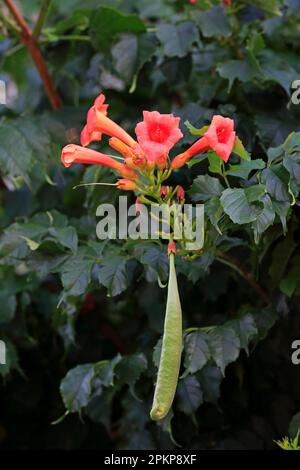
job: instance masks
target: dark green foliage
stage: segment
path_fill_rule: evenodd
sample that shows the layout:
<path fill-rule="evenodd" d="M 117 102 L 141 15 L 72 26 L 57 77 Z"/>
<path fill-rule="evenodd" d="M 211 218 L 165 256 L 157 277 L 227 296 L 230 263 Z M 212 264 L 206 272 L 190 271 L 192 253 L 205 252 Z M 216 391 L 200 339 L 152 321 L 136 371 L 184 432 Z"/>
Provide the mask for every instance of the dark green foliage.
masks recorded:
<path fill-rule="evenodd" d="M 300 257 L 299 253 L 300 129 L 300 106 L 292 102 L 292 81 L 299 79 L 299 2 L 287 0 L 232 1 L 232 8 L 218 1 L 191 4 L 187 1 L 152 0 L 100 1 L 54 0 L 39 40 L 41 48 L 64 104 L 60 110 L 51 111 L 41 83 L 27 50 L 0 21 L 0 78 L 7 84 L 7 106 L 0 104 L 0 336 L 7 344 L 7 365 L 0 365 L 0 448 L 95 448 L 150 449 L 175 448 L 175 441 L 185 448 L 275 448 L 274 440 L 286 435 L 295 436 L 299 427 L 300 392 L 299 367 L 291 364 L 291 343 L 299 334 Z M 160 352 L 166 290 L 161 288 L 169 277 L 166 242 L 100 241 L 96 238 L 96 207 L 102 202 L 115 202 L 119 192 L 115 188 L 94 186 L 72 190 L 75 185 L 100 181 L 115 182 L 114 174 L 108 169 L 75 165 L 65 170 L 60 161 L 61 147 L 71 142 L 78 142 L 86 112 L 99 92 L 105 92 L 111 117 L 132 133 L 144 109 L 179 115 L 184 139 L 176 145 L 174 156 L 196 140 L 215 113 L 234 118 L 239 139 L 225 168 L 213 152 L 194 158 L 186 167 L 173 174 L 171 184 L 182 184 L 192 202 L 205 203 L 205 249 L 192 260 L 176 257 L 184 323 L 184 345 L 180 379 L 173 408 L 161 424 L 150 423 L 149 414 Z M 33 25 L 39 2 L 20 1 L 28 23 Z M 108 154 L 107 139 L 94 147 Z M 49 425 L 67 412 L 67 416 L 54 426 Z"/>

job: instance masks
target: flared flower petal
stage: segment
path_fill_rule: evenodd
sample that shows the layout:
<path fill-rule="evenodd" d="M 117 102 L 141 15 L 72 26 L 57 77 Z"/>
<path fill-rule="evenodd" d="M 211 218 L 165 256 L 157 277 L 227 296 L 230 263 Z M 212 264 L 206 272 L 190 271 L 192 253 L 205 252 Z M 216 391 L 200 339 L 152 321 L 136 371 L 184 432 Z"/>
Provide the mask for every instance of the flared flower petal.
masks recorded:
<path fill-rule="evenodd" d="M 81 143 L 84 147 L 85 146 L 89 145 L 90 142 L 95 141 L 100 141 L 102 137 L 102 133 L 99 131 L 92 130 L 91 128 L 89 129 L 87 125 L 85 125 L 81 133 Z M 106 117 L 107 113 L 108 104 L 105 104 L 105 96 L 104 94 L 100 94 L 95 100 L 93 105 L 90 109 L 88 113 L 94 114 L 95 112 L 102 113 Z"/>
<path fill-rule="evenodd" d="M 227 162 L 233 149 L 235 141 L 236 135 L 234 128 L 234 121 L 229 118 L 225 118 L 219 115 L 213 117 L 211 124 L 208 129 L 205 133 L 204 136 L 210 148 L 214 150 L 220 157 L 223 161 Z"/>
<path fill-rule="evenodd" d="M 113 121 L 107 117 L 107 106 L 109 105 L 104 104 L 105 97 L 102 93 L 100 96 L 95 99 L 94 105 L 90 109 L 87 114 L 87 122 L 81 134 L 81 145 L 86 146 L 94 140 L 101 140 L 102 134 L 106 134 L 112 137 L 116 137 L 126 144 L 132 147 L 132 146 L 136 145 L 136 141 L 123 129 L 117 124 Z"/>
<path fill-rule="evenodd" d="M 61 158 L 62 162 L 65 167 L 70 167 L 73 163 L 88 164 L 98 164 L 104 166 L 109 167 L 115 170 L 120 174 L 126 178 L 132 179 L 136 179 L 137 177 L 136 173 L 125 165 L 119 162 L 108 156 L 94 150 L 89 149 L 73 144 L 69 144 L 63 148 Z"/>
<path fill-rule="evenodd" d="M 171 169 L 177 169 L 181 167 L 193 156 L 211 149 L 215 151 L 219 155 L 221 159 L 227 162 L 234 146 L 236 135 L 234 128 L 234 121 L 229 118 L 225 118 L 219 115 L 214 116 L 208 129 L 201 138 L 194 143 L 189 149 L 174 158 L 171 164 Z"/>
<path fill-rule="evenodd" d="M 138 142 L 148 158 L 154 160 L 162 155 L 167 155 L 172 147 L 183 137 L 183 135 L 179 128 L 180 117 L 175 117 L 171 114 L 161 114 L 156 111 L 150 112 L 145 110 L 143 113 L 144 120 L 137 124 L 135 131 L 136 133 Z"/>

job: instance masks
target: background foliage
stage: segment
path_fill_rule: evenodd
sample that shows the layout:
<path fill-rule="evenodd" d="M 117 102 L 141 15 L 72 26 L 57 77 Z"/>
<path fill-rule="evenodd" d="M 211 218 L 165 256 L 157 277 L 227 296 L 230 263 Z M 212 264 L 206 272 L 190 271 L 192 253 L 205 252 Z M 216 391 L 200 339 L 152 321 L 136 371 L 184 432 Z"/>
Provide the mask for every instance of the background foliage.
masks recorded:
<path fill-rule="evenodd" d="M 7 104 L 0 106 L 1 229 L 0 244 L 0 336 L 8 344 L 8 364 L 0 367 L 0 445 L 5 448 L 82 448 L 171 449 L 177 444 L 189 448 L 234 448 L 267 449 L 275 447 L 274 440 L 288 433 L 295 437 L 299 424 L 300 368 L 291 364 L 291 342 L 300 335 L 299 207 L 300 171 L 300 107 L 291 102 L 291 83 L 300 76 L 300 4 L 298 0 L 239 1 L 225 2 L 211 1 L 125 0 L 98 1 L 53 0 L 38 41 L 64 106 L 52 111 L 40 78 L 10 13 L 1 5 L 0 79 L 6 82 Z M 195 140 L 195 129 L 206 125 L 215 113 L 233 118 L 248 153 L 237 151 L 226 168 L 231 187 L 227 190 L 213 155 L 177 172 L 171 184 L 182 184 L 192 201 L 205 202 L 207 218 L 204 254 L 192 261 L 179 258 L 177 264 L 184 317 L 185 337 L 184 358 L 173 413 L 159 425 L 150 421 L 149 414 L 159 354 L 166 292 L 156 282 L 167 278 L 166 246 L 160 243 L 106 242 L 97 241 L 95 210 L 99 203 L 116 201 L 118 190 L 97 187 L 72 189 L 78 182 L 113 181 L 115 176 L 107 169 L 76 165 L 65 171 L 60 162 L 61 147 L 69 142 L 78 142 L 87 109 L 100 91 L 106 94 L 111 117 L 132 133 L 144 109 L 180 115 L 184 139 L 177 146 L 177 152 Z M 35 24 L 42 2 L 22 0 L 22 13 L 31 26 Z M 66 412 L 66 416 L 55 425 L 50 425 Z M 105 139 L 100 148 L 105 151 Z"/>

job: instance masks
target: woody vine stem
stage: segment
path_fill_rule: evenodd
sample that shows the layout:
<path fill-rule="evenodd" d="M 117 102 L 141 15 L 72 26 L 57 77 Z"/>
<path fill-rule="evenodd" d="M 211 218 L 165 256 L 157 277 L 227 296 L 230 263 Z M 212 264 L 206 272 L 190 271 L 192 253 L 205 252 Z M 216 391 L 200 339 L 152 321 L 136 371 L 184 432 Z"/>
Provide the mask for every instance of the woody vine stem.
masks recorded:
<path fill-rule="evenodd" d="M 22 14 L 16 5 L 13 0 L 3 0 L 18 27 L 18 30 L 14 29 L 14 33 L 20 32 L 20 40 L 28 50 L 37 69 L 41 79 L 50 103 L 53 109 L 59 109 L 62 105 L 61 99 L 57 91 L 42 54 L 37 40 L 45 20 L 50 6 L 51 0 L 44 0 L 34 31 L 29 27 Z"/>

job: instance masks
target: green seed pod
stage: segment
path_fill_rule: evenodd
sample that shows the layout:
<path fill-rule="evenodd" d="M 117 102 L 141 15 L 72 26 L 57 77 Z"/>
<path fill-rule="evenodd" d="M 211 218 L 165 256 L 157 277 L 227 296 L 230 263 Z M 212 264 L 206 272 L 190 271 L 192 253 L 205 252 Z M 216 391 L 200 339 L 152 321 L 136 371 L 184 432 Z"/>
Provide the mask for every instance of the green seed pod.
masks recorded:
<path fill-rule="evenodd" d="M 171 253 L 169 259 L 169 272 L 168 291 L 163 340 L 157 380 L 155 390 L 153 403 L 150 415 L 153 420 L 159 420 L 164 418 L 171 408 L 175 394 L 178 380 L 181 359 L 182 347 L 182 315 L 175 267 L 174 254 Z"/>

